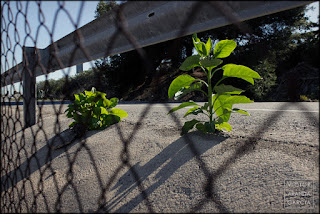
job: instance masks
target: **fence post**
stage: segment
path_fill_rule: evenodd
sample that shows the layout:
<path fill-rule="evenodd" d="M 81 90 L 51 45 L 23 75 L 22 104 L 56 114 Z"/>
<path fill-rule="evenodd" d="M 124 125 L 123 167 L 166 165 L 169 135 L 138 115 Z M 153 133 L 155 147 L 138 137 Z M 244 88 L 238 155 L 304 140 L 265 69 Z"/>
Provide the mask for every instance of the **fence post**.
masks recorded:
<path fill-rule="evenodd" d="M 24 127 L 26 128 L 31 126 L 35 124 L 36 122 L 36 92 L 35 94 L 36 89 L 35 62 L 36 61 L 35 56 L 35 48 L 33 47 L 23 47 L 23 61 L 24 65 L 23 76 L 23 101 L 24 123 Z"/>
<path fill-rule="evenodd" d="M 76 66 L 76 74 L 78 74 L 82 72 L 83 70 L 83 64 L 79 64 L 77 65 Z"/>

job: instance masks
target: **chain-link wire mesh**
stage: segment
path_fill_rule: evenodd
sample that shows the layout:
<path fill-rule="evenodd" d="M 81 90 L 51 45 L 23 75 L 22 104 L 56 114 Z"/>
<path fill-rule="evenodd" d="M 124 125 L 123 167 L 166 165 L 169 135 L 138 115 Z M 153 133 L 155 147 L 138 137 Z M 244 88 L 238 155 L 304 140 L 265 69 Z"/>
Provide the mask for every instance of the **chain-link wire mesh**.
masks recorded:
<path fill-rule="evenodd" d="M 311 112 L 303 104 L 283 103 L 271 114 L 265 117 L 249 135 L 209 136 L 192 133 L 177 137 L 184 121 L 178 114 L 160 115 L 155 109 L 164 108 L 167 113 L 173 105 L 168 103 L 158 104 L 153 103 L 143 104 L 141 109 L 128 110 L 130 119 L 118 123 L 104 131 L 90 131 L 83 137 L 59 149 L 55 149 L 54 145 L 59 143 L 62 145 L 70 142 L 68 126 L 71 121 L 65 115 L 66 104 L 55 104 L 52 99 L 48 106 L 39 100 L 36 109 L 36 124 L 28 128 L 24 126 L 24 114 L 22 105 L 16 105 L 25 98 L 22 91 L 23 77 L 17 66 L 10 72 L 21 81 L 17 84 L 9 84 L 6 88 L 16 93 L 1 93 L 1 212 L 229 212 L 240 211 L 233 207 L 243 207 L 239 210 L 249 212 L 245 207 L 256 207 L 255 211 L 283 211 L 283 183 L 285 179 L 315 180 L 320 176 L 316 173 L 309 176 L 301 172 L 295 174 L 289 170 L 282 172 L 275 176 L 270 172 L 265 175 L 263 170 L 254 175 L 263 177 L 251 180 L 251 185 L 268 187 L 270 181 L 275 189 L 270 192 L 257 193 L 259 198 L 269 200 L 267 208 L 254 197 L 248 201 L 242 198 L 254 194 L 254 189 L 249 193 L 239 187 L 233 192 L 224 185 L 243 180 L 234 167 L 242 164 L 242 157 L 250 158 L 252 153 L 263 150 L 266 141 L 280 149 L 285 150 L 287 144 L 296 144 L 290 140 L 283 139 L 279 141 L 266 137 L 273 125 L 282 119 L 283 115 L 294 106 L 301 111 L 312 131 L 308 133 L 307 140 L 312 142 L 295 146 L 298 151 L 289 157 L 299 158 L 299 151 L 303 153 L 302 164 L 312 163 L 313 172 L 317 171 L 319 166 L 316 160 L 318 156 L 317 135 L 319 124 L 317 119 L 318 113 Z M 26 54 L 25 41 L 31 41 L 32 47 L 36 47 L 40 38 L 31 34 L 27 14 L 34 12 L 22 9 L 21 2 L 1 2 L 2 19 L 1 24 L 1 70 L 6 71 L 18 64 L 17 54 Z M 118 28 L 110 40 L 105 55 L 113 48 L 114 40 L 122 34 L 132 45 L 141 58 L 148 73 L 152 73 L 149 57 L 128 30 L 122 11 L 125 3 L 116 8 L 117 17 L 114 25 Z M 250 34 L 250 27 L 238 21 L 237 16 L 218 2 L 199 2 L 195 6 L 179 31 L 178 37 L 182 36 L 196 13 L 202 7 L 210 7 L 217 8 L 245 34 Z M 24 61 L 23 69 L 33 75 L 32 68 L 39 67 L 47 77 L 46 71 L 50 69 L 50 62 L 46 68 L 41 63 L 41 50 L 34 48 L 34 58 Z M 51 31 L 45 24 L 45 16 L 41 9 L 41 2 L 37 2 L 39 25 L 36 32 L 45 31 L 53 43 L 53 34 L 57 27 L 55 22 Z M 80 17 L 74 22 L 63 2 L 57 2 L 58 6 L 54 20 L 62 13 L 69 18 L 76 31 L 78 28 Z M 86 56 L 88 61 L 93 60 L 82 44 L 82 34 L 78 30 L 74 42 L 77 47 L 73 54 L 81 50 Z M 274 153 L 268 151 L 264 156 L 256 159 L 257 163 L 268 162 L 273 163 Z M 17 26 L 17 19 L 24 20 L 24 30 L 25 38 L 20 38 L 19 31 L 21 26 Z M 64 67 L 56 51 L 51 51 L 51 57 Z M 70 75 L 70 69 L 62 69 L 67 82 Z M 270 194 L 277 195 L 278 202 L 270 200 Z M 212 156 L 222 157 L 216 163 L 212 163 Z M 311 212 L 318 208 L 318 197 L 316 201 Z M 263 180 L 264 176 L 278 179 L 276 180 Z M 237 192 L 239 197 L 226 195 Z M 152 122 L 153 117 L 163 118 Z M 297 170 L 307 169 L 298 165 Z M 237 205 L 237 200 L 245 203 Z M 81 14 L 84 4 L 79 9 Z M 290 161 L 285 155 L 283 159 Z M 15 7 L 16 14 L 11 10 Z M 249 163 L 255 168 L 255 163 Z M 224 142 L 228 138 L 232 141 Z"/>

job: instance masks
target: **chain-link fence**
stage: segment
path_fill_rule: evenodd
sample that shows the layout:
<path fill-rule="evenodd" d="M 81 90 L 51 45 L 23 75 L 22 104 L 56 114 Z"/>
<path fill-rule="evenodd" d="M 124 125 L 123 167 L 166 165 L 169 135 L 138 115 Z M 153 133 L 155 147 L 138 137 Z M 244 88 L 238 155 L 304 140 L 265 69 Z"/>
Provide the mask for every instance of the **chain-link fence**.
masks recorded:
<path fill-rule="evenodd" d="M 179 114 L 164 115 L 173 107 L 171 103 L 153 104 L 122 105 L 128 112 L 128 119 L 102 131 L 90 131 L 83 137 L 72 142 L 68 128 L 71 120 L 67 118 L 64 112 L 67 108 L 65 100 L 57 104 L 52 100 L 47 103 L 36 100 L 35 84 L 36 76 L 45 75 L 62 67 L 66 80 L 70 74 L 69 66 L 78 64 L 81 57 L 87 62 L 98 58 L 88 46 L 86 31 L 78 30 L 79 19 L 75 22 L 70 18 L 75 30 L 74 34 L 62 42 L 53 43 L 50 48 L 42 49 L 35 48 L 40 38 L 31 36 L 27 13 L 34 13 L 22 7 L 20 2 L 2 2 L 1 7 L 2 14 L 1 29 L 1 69 L 7 73 L 1 77 L 2 87 L 6 86 L 7 91 L 2 91 L 1 96 L 1 212 L 8 212 L 252 212 L 285 212 L 284 205 L 286 201 L 284 189 L 286 180 L 313 181 L 313 191 L 309 198 L 312 204 L 305 209 L 298 209 L 296 205 L 294 211 L 303 212 L 314 212 L 318 210 L 317 181 L 319 177 L 318 170 L 318 114 L 300 103 L 283 103 L 256 123 L 240 118 L 245 123 L 234 129 L 235 135 L 205 135 L 195 132 L 180 137 L 179 132 L 184 121 Z M 128 30 L 133 19 L 132 15 L 124 16 L 127 5 L 132 3 L 124 3 L 114 9 L 114 16 L 105 17 L 114 28 L 113 33 L 109 32 L 108 42 L 102 48 L 105 56 L 134 49 L 139 54 L 148 73 L 152 73 L 149 57 L 141 47 L 146 46 Z M 219 2 L 200 2 L 191 5 L 185 13 L 187 18 L 180 20 L 181 26 L 171 38 L 177 38 L 190 34 L 190 28 L 196 15 L 203 8 L 211 8 L 219 11 L 224 20 L 234 24 L 246 34 L 250 34 L 250 27 L 240 22 L 242 14 L 226 4 Z M 300 132 L 293 129 L 280 128 L 281 135 L 275 138 L 268 136 L 274 130 L 272 124 L 281 123 L 286 114 L 300 111 L 300 116 L 291 115 L 293 119 L 305 121 L 305 136 L 286 139 L 286 132 Z M 53 32 L 44 24 L 45 15 L 41 9 L 41 3 L 37 2 L 39 25 L 36 31 L 45 30 L 52 41 Z M 17 19 L 23 19 L 26 38 L 20 38 Z M 55 14 L 63 13 L 70 17 L 69 11 L 64 8 L 63 2 L 57 2 L 58 8 Z M 96 41 L 105 36 L 91 28 L 93 35 L 97 34 Z M 159 11 L 155 9 L 150 12 L 148 17 L 156 17 Z M 119 42 L 119 37 L 131 44 L 129 48 Z M 71 51 L 61 52 L 63 45 L 70 47 Z M 32 41 L 32 47 L 23 47 L 27 40 Z M 277 167 L 277 160 L 284 160 L 284 165 Z M 239 133 L 248 124 L 247 134 Z M 18 63 L 17 55 L 23 55 L 22 63 Z M 242 6 L 238 1 L 235 5 L 240 10 Z M 261 156 L 252 156 L 257 150 Z M 83 2 L 78 10 L 82 10 L 85 4 Z M 160 38 L 149 43 L 160 42 Z M 166 113 L 161 115 L 160 108 Z M 214 26 L 205 26 L 208 30 Z M 297 168 L 292 168 L 291 161 Z M 311 170 L 313 174 L 306 174 Z"/>

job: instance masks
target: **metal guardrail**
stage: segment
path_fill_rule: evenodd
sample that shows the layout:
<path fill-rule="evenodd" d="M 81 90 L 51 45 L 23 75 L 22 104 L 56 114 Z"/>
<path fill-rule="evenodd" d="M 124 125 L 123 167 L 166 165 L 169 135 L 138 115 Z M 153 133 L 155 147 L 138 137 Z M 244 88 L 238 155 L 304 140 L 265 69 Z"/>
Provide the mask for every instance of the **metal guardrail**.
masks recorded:
<path fill-rule="evenodd" d="M 123 4 L 122 13 L 125 20 L 127 20 L 127 28 L 130 33 L 138 42 L 141 48 L 147 46 L 177 38 L 178 34 L 183 36 L 227 25 L 239 21 L 243 21 L 304 5 L 315 1 L 220 1 L 213 2 L 206 7 L 195 1 L 143 1 L 141 2 L 130 2 Z M 35 68 L 35 77 L 50 73 L 60 69 L 84 63 L 92 60 L 129 51 L 134 49 L 132 43 L 127 40 L 124 35 L 120 35 L 116 38 L 113 38 L 117 31 L 117 25 L 109 24 L 117 22 L 117 17 L 116 10 L 113 10 L 101 17 L 89 23 L 52 44 L 44 49 L 37 49 L 37 54 L 41 65 Z M 9 84 L 20 82 L 24 66 L 23 62 L 1 74 L 1 86 L 3 87 Z M 184 21 L 188 16 L 192 16 L 194 12 L 191 8 L 197 8 L 197 13 L 191 23 L 186 24 Z M 221 9 L 230 15 L 237 16 L 233 19 L 229 19 L 219 10 Z M 180 29 L 185 30 L 181 35 Z"/>
<path fill-rule="evenodd" d="M 18 82 L 23 81 L 24 105 L 24 116 L 25 126 L 28 127 L 35 124 L 35 115 L 36 95 L 35 91 L 36 77 L 45 74 L 100 58 L 125 52 L 136 49 L 131 41 L 128 40 L 124 34 L 118 35 L 119 27 L 120 29 L 119 20 L 126 20 L 126 31 L 139 43 L 135 45 L 139 48 L 170 40 L 179 37 L 223 26 L 233 23 L 238 25 L 243 21 L 304 5 L 314 1 L 254 1 L 210 2 L 207 7 L 196 1 L 156 1 L 144 2 L 128 2 L 111 11 L 99 18 L 74 31 L 74 32 L 53 43 L 44 49 L 38 49 L 35 47 L 23 47 L 23 62 L 1 74 L 1 87 Z M 121 9 L 121 13 L 117 12 Z"/>

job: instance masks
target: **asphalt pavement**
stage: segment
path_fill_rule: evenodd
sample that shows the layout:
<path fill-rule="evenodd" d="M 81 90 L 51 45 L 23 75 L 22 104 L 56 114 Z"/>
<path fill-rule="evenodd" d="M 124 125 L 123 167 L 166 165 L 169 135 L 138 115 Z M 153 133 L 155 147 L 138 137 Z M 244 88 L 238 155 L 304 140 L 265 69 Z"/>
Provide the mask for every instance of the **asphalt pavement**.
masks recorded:
<path fill-rule="evenodd" d="M 153 212 L 161 213 L 190 212 L 250 212 L 313 213 L 319 211 L 319 102 L 289 103 L 257 103 L 234 106 L 248 111 L 251 115 L 232 114 L 229 122 L 234 130 L 217 135 L 205 135 L 193 129 L 186 136 L 180 136 L 181 127 L 185 121 L 193 118 L 202 119 L 201 115 L 182 118 L 186 110 L 180 110 L 169 116 L 167 112 L 180 103 L 145 104 L 120 104 L 116 107 L 128 111 L 128 117 L 119 123 L 101 131 L 89 131 L 84 139 L 75 142 L 61 149 L 51 150 L 50 145 L 63 143 L 68 140 L 68 126 L 72 121 L 63 113 L 68 105 L 45 105 L 37 109 L 38 114 L 42 112 L 37 124 L 15 135 L 17 146 L 13 150 L 12 155 L 20 158 L 19 167 L 11 166 L 9 176 L 16 176 L 14 182 L 4 188 L 11 192 L 13 185 L 18 192 L 24 189 L 24 199 L 19 200 L 17 194 L 13 194 L 11 200 L 22 206 L 22 212 L 33 211 L 31 204 L 36 203 L 36 212 L 55 212 L 57 208 L 62 212 Z M 291 181 L 311 184 L 304 189 L 291 185 Z M 14 123 L 10 120 L 17 132 L 21 123 Z M 14 106 L 15 111 L 21 113 L 22 106 Z M 7 176 L 2 173 L 1 182 Z M 19 172 L 28 170 L 23 175 Z"/>

